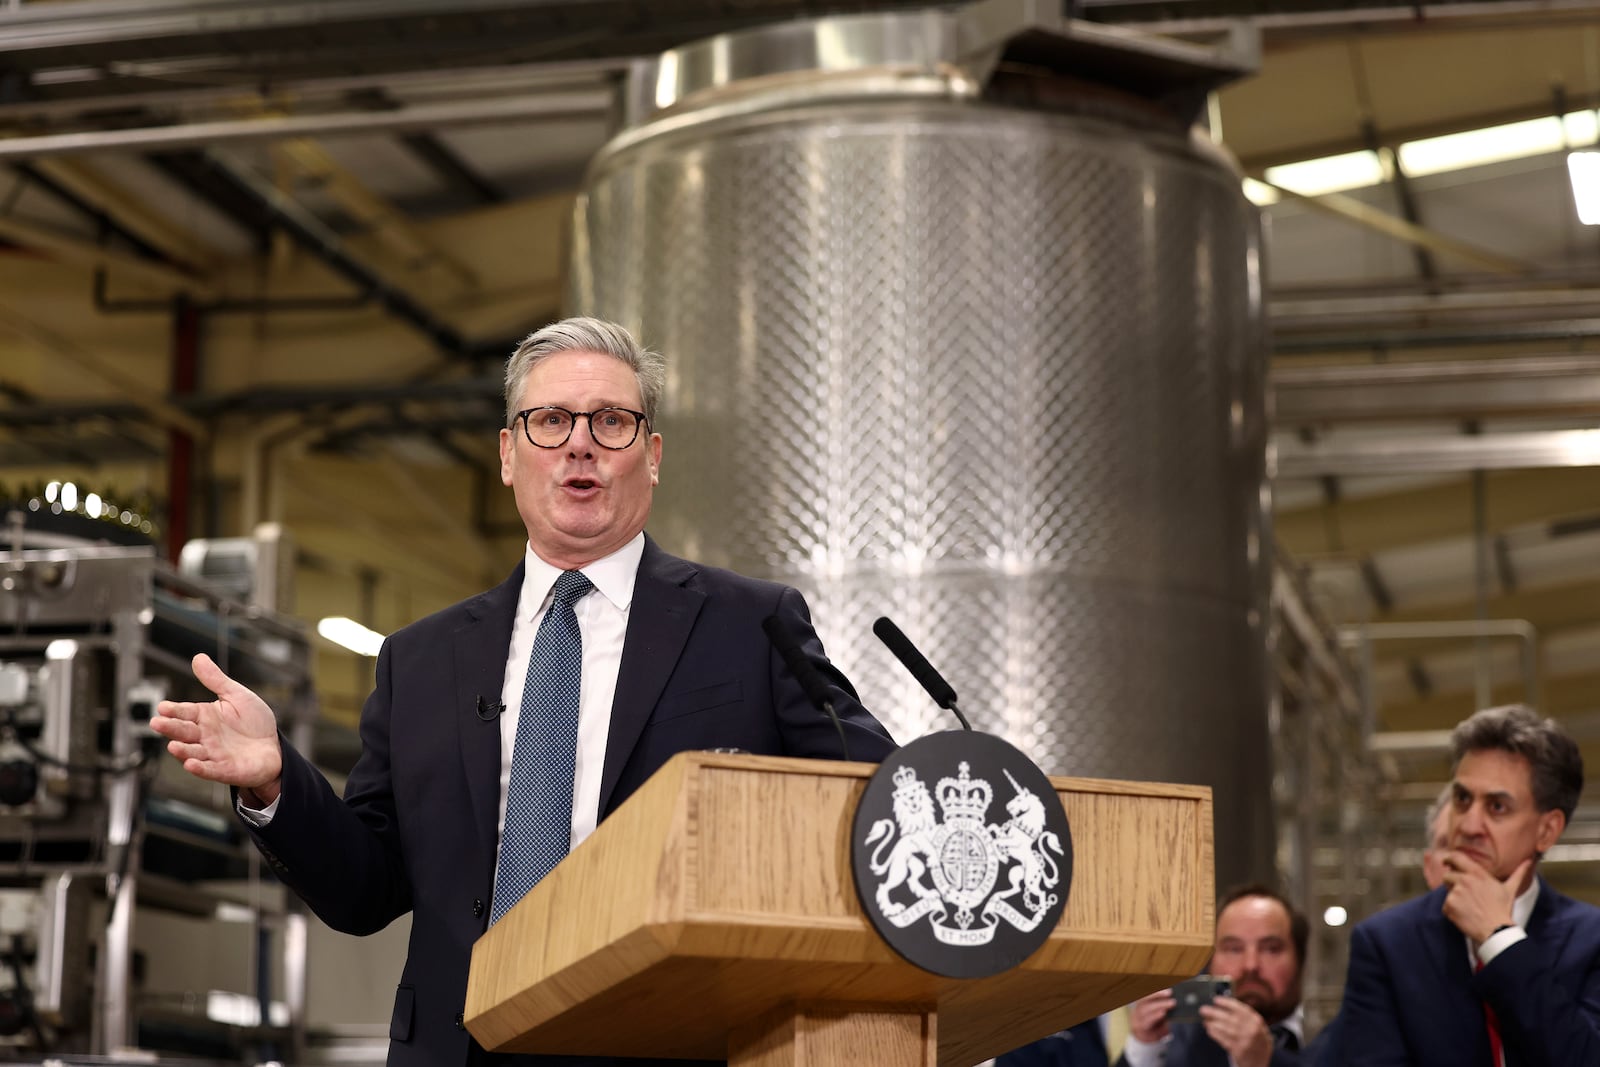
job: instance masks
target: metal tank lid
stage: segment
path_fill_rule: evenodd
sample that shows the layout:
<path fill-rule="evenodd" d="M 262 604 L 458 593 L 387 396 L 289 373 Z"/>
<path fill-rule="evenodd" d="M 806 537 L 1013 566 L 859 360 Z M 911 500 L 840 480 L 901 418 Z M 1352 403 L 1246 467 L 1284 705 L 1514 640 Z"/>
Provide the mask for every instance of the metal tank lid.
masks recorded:
<path fill-rule="evenodd" d="M 1221 41 L 1191 42 L 1068 18 L 1061 14 L 1059 0 L 979 0 L 962 8 L 852 15 L 784 22 L 696 41 L 631 65 L 624 101 L 624 130 L 703 108 L 761 101 L 767 106 L 840 96 L 921 95 L 976 99 L 984 96 L 997 70 L 1010 67 L 1112 90 L 1154 104 L 1187 126 L 1201 116 L 1208 92 L 1258 69 L 1260 58 L 1259 33 L 1241 21 Z"/>

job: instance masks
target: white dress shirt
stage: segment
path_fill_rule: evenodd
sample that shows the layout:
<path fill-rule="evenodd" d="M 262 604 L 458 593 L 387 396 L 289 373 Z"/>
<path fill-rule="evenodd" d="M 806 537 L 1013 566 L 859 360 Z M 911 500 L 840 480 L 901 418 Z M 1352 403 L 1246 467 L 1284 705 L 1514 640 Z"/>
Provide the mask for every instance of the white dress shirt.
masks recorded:
<path fill-rule="evenodd" d="M 1529 888 L 1513 901 L 1513 926 L 1491 935 L 1479 946 L 1474 946 L 1470 939 L 1466 939 L 1469 962 L 1475 967 L 1480 960 L 1485 967 L 1505 949 L 1527 938 L 1526 929 L 1537 901 L 1539 890 L 1539 878 L 1535 876 L 1531 879 Z"/>
<path fill-rule="evenodd" d="M 582 639 L 579 725 L 576 754 L 571 845 L 573 849 L 593 831 L 598 823 L 600 786 L 612 710 L 630 607 L 644 544 L 642 532 L 621 549 L 580 569 L 596 589 L 573 604 Z M 538 627 L 549 607 L 554 584 L 562 572 L 535 555 L 530 547 L 525 554 L 525 574 L 508 653 L 501 699 L 505 709 L 500 717 L 502 745 L 497 825 L 503 825 L 512 758 L 528 666 Z"/>
<path fill-rule="evenodd" d="M 575 847 L 597 827 L 601 779 L 612 710 L 630 607 L 645 540 L 641 532 L 621 549 L 580 569 L 596 588 L 573 604 L 582 638 L 579 726 L 576 750 L 571 847 Z M 498 788 L 497 827 L 503 826 L 512 758 L 527 669 L 538 627 L 549 607 L 554 584 L 562 572 L 537 556 L 529 546 L 525 553 L 525 574 L 517 605 L 500 700 L 505 707 L 499 717 L 502 751 Z M 265 826 L 277 811 L 278 798 L 265 808 L 258 810 L 238 804 L 239 813 L 254 826 Z"/>

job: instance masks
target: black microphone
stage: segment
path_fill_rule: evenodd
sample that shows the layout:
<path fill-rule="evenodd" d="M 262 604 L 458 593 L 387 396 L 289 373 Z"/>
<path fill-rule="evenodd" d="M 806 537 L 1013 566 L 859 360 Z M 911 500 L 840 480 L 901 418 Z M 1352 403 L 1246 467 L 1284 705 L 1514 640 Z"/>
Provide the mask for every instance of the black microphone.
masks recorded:
<path fill-rule="evenodd" d="M 850 760 L 845 733 L 832 701 L 829 689 L 814 665 L 807 657 L 786 625 L 775 614 L 763 619 L 762 627 L 770 642 L 781 657 L 809 700 L 827 715 L 838 733 L 844 760 Z"/>
<path fill-rule="evenodd" d="M 483 695 L 478 695 L 476 699 L 476 712 L 481 721 L 492 721 L 505 711 L 505 704 L 500 702 L 489 703 Z"/>
<path fill-rule="evenodd" d="M 874 622 L 872 630 L 923 687 L 938 705 L 953 712 L 964 729 L 971 731 L 971 727 L 958 707 L 956 692 L 895 624 L 886 617 L 880 617 Z"/>

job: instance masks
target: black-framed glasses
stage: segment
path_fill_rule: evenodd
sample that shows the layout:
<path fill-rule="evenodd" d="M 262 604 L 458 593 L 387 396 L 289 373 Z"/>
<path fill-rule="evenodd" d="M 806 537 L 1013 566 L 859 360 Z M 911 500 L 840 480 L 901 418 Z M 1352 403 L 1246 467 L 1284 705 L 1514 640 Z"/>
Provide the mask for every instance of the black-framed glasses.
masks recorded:
<path fill-rule="evenodd" d="M 600 446 L 610 450 L 624 450 L 634 442 L 642 425 L 649 425 L 644 412 L 618 407 L 607 407 L 591 411 L 573 411 L 557 406 L 541 406 L 517 412 L 512 422 L 522 421 L 526 438 L 536 447 L 551 449 L 560 447 L 567 442 L 579 417 L 587 419 L 590 436 Z"/>

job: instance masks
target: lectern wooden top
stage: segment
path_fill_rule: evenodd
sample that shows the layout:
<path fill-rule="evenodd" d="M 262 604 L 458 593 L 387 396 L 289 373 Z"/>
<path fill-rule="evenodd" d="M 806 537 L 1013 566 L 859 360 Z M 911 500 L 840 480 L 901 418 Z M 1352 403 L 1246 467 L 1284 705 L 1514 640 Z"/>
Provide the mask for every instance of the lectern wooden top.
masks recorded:
<path fill-rule="evenodd" d="M 882 941 L 862 911 L 850 873 L 851 816 L 875 765 L 687 752 L 671 760 L 475 945 L 465 1023 L 481 1044 L 496 1051 L 721 1059 L 731 1030 L 788 1003 L 821 1003 L 937 1010 L 939 1062 L 968 1065 L 1072 1024 L 1197 972 L 1210 952 L 1214 915 L 1211 795 L 1205 787 L 1053 777 L 1070 821 L 1074 848 L 1073 881 L 1063 918 L 1043 946 L 1014 971 L 977 980 L 945 979 L 907 964 Z"/>

